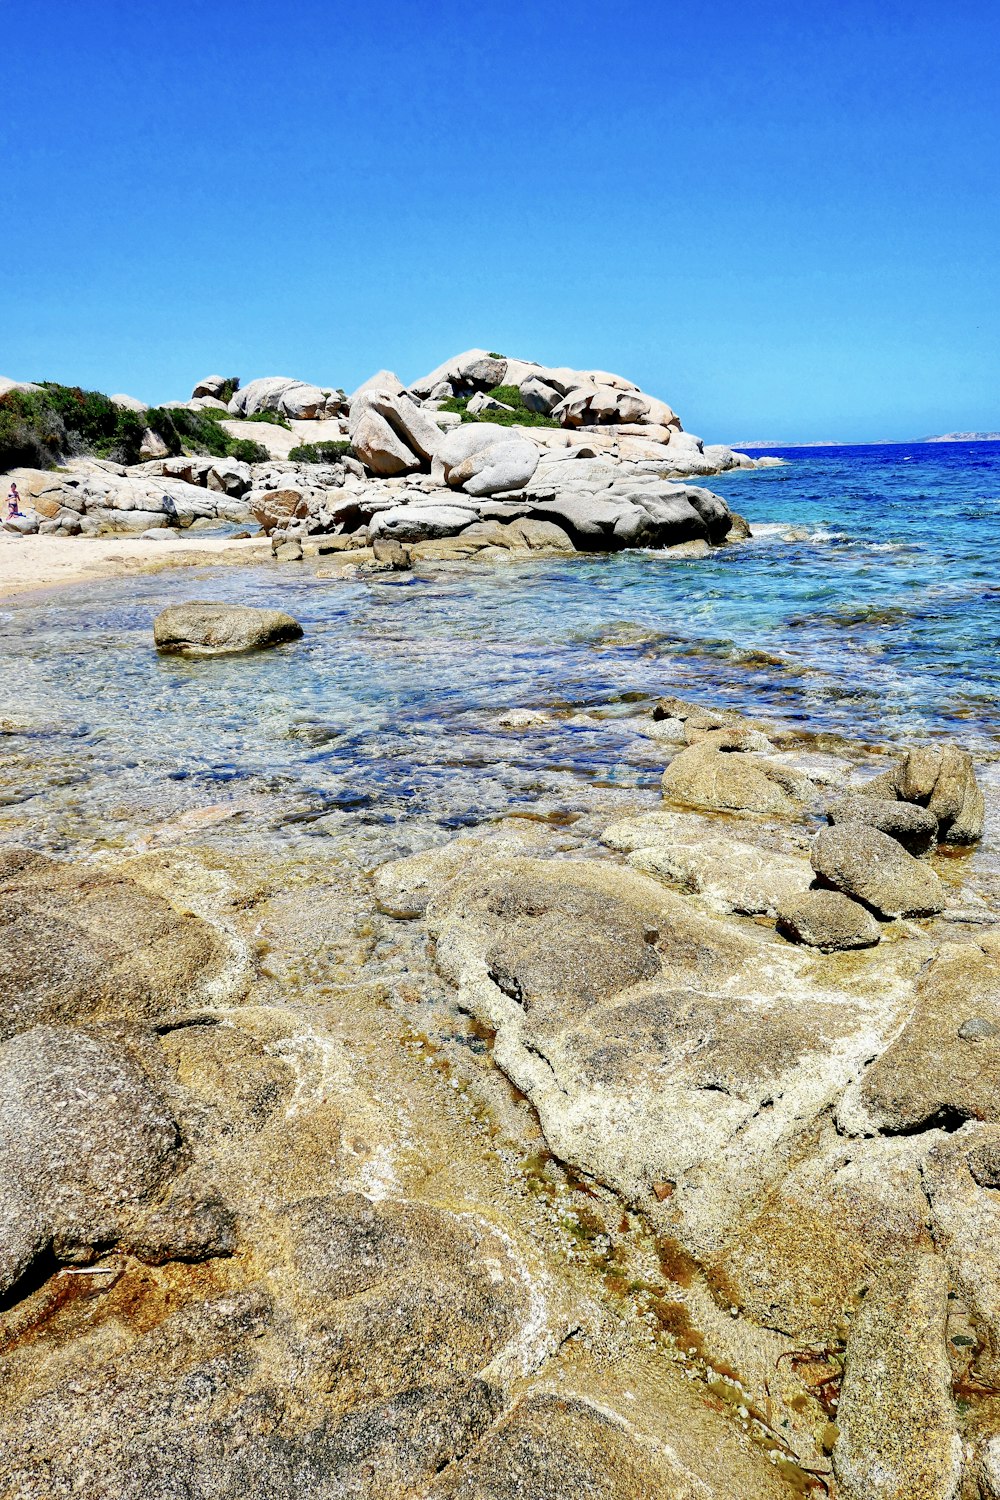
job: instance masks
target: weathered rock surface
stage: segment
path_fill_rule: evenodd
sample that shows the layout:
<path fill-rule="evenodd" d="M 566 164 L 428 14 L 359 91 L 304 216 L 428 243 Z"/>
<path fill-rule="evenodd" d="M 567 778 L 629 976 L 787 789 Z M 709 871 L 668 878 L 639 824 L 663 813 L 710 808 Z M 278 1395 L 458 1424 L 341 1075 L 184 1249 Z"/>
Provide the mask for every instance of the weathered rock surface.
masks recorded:
<path fill-rule="evenodd" d="M 154 620 L 154 640 L 158 651 L 196 656 L 212 656 L 252 651 L 299 639 L 304 634 L 301 625 L 285 612 L 248 606 L 198 601 L 168 606 Z"/>
<path fill-rule="evenodd" d="M 871 947 L 880 942 L 881 932 L 878 922 L 864 906 L 837 891 L 819 889 L 807 891 L 782 905 L 778 914 L 777 931 L 792 941 L 803 943 L 827 952 Z"/>
<path fill-rule="evenodd" d="M 235 417 L 247 417 L 259 411 L 273 411 L 289 419 L 310 419 L 331 415 L 340 410 L 345 402 L 338 393 L 323 390 L 316 386 L 287 377 L 274 376 L 252 380 L 233 395 L 228 404 L 228 410 Z"/>
<path fill-rule="evenodd" d="M 179 1128 L 166 1102 L 128 1050 L 110 1038 L 69 1027 L 38 1026 L 0 1045 L 0 1150 L 4 1164 L 0 1190 L 0 1295 L 6 1294 L 41 1254 L 53 1247 L 61 1259 L 87 1258 L 94 1251 L 118 1242 L 155 1197 L 171 1169 L 179 1146 Z"/>
<path fill-rule="evenodd" d="M 927 853 L 937 840 L 938 820 L 929 810 L 911 803 L 866 795 L 849 797 L 830 806 L 827 813 L 830 824 L 859 823 L 877 829 L 893 838 L 912 855 L 919 856 Z"/>
<path fill-rule="evenodd" d="M 666 768 L 662 781 L 663 797 L 670 801 L 712 809 L 791 815 L 798 813 L 811 794 L 811 788 L 805 778 L 772 761 L 755 754 L 730 750 L 726 743 L 726 731 L 710 732 L 700 741 L 680 752 Z"/>
<path fill-rule="evenodd" d="M 846 822 L 824 829 L 815 839 L 812 851 L 813 868 L 823 884 L 854 898 L 884 917 L 927 916 L 943 910 L 945 903 L 944 887 L 936 874 L 925 864 L 906 852 L 896 840 L 885 833 L 860 823 Z"/>
<path fill-rule="evenodd" d="M 0 854 L 0 886 L 4 915 L 0 930 L 0 977 L 4 999 L 0 1014 L 0 1037 L 7 1038 L 38 1025 L 76 1023 L 115 1015 L 152 1022 L 175 1010 L 237 995 L 246 984 L 247 957 L 241 945 L 192 915 L 180 915 L 167 901 L 120 875 L 111 875 L 8 846 Z"/>
<path fill-rule="evenodd" d="M 852 1330 L 838 1416 L 839 1436 L 833 1453 L 839 1491 L 849 1500 L 956 1500 L 962 1473 L 962 1443 L 958 1432 L 944 1334 L 948 1280 L 941 1262 L 930 1254 L 905 1256 L 865 1298 Z"/>

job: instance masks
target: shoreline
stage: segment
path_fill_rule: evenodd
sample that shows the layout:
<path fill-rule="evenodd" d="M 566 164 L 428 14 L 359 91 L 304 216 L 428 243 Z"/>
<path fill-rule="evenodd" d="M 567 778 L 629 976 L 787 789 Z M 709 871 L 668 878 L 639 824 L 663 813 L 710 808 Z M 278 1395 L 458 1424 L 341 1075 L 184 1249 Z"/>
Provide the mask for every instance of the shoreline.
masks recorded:
<path fill-rule="evenodd" d="M 93 538 L 49 536 L 15 536 L 6 533 L 0 540 L 0 601 L 92 581 L 169 568 L 247 564 L 271 558 L 271 544 L 267 537 L 235 538 L 208 538 L 186 544 L 173 538 L 164 541 L 120 536 Z"/>

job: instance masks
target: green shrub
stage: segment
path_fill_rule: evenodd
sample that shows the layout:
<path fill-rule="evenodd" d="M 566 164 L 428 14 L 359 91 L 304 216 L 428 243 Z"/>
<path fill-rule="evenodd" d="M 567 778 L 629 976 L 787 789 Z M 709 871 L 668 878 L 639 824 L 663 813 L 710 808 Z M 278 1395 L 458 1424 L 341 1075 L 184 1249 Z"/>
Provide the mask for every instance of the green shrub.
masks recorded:
<path fill-rule="evenodd" d="M 349 440 L 324 442 L 298 445 L 291 450 L 288 456 L 291 461 L 314 463 L 333 463 L 349 452 L 351 446 Z"/>
<path fill-rule="evenodd" d="M 463 422 L 489 422 L 504 426 L 527 426 L 557 428 L 561 425 L 556 419 L 532 410 L 525 405 L 518 387 L 511 385 L 499 385 L 487 392 L 490 397 L 513 409 L 509 411 L 484 411 L 474 415 L 467 410 L 470 397 L 454 397 L 445 399 L 440 405 L 440 409 L 460 413 Z"/>
<path fill-rule="evenodd" d="M 222 390 L 219 395 L 219 399 L 227 403 L 231 400 L 233 396 L 240 388 L 240 381 L 239 377 L 230 377 L 225 380 Z"/>
<path fill-rule="evenodd" d="M 51 468 L 67 450 L 69 442 L 65 427 L 57 412 L 35 393 L 12 391 L 0 397 L 0 470 L 23 466 L 37 468 Z"/>
<path fill-rule="evenodd" d="M 498 353 L 494 351 L 489 351 L 488 357 L 492 359 L 506 359 L 505 355 Z"/>
<path fill-rule="evenodd" d="M 266 462 L 270 456 L 267 449 L 263 445 L 248 439 L 231 439 L 229 456 L 242 462 L 251 463 Z"/>
<path fill-rule="evenodd" d="M 278 412 L 269 410 L 260 410 L 239 420 L 266 423 L 291 430 L 290 422 Z"/>

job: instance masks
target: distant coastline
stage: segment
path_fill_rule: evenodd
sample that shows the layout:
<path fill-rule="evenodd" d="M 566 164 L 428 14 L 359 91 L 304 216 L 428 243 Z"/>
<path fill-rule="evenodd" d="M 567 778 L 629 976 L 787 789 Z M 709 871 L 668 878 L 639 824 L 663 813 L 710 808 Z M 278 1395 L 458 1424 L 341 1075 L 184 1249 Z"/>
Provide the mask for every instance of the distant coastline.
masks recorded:
<path fill-rule="evenodd" d="M 734 441 L 728 445 L 736 452 L 752 448 L 758 449 L 769 448 L 864 447 L 901 446 L 926 443 L 967 442 L 1000 442 L 1000 431 L 987 432 L 955 432 L 912 439 L 890 439 L 861 441 L 839 440 L 786 441 L 782 440 L 750 440 Z"/>

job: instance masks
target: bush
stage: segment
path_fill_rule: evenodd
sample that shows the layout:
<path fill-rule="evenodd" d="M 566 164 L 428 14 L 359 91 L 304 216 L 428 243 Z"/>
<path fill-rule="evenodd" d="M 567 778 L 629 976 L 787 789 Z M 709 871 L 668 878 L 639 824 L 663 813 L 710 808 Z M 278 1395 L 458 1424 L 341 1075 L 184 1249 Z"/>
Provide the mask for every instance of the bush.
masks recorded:
<path fill-rule="evenodd" d="M 334 463 L 350 451 L 351 445 L 348 440 L 341 441 L 326 441 L 310 444 L 302 444 L 293 448 L 288 455 L 290 461 L 313 463 Z"/>
<path fill-rule="evenodd" d="M 484 411 L 474 415 L 467 410 L 470 397 L 452 397 L 441 402 L 441 410 L 460 413 L 463 422 L 490 422 L 503 426 L 527 426 L 557 428 L 561 425 L 556 419 L 532 410 L 525 405 L 518 386 L 500 384 L 487 392 L 490 397 L 513 409 L 509 411 Z"/>
<path fill-rule="evenodd" d="M 263 445 L 248 439 L 231 439 L 229 456 L 235 459 L 249 464 L 267 461 L 270 457 L 268 451 Z"/>
<path fill-rule="evenodd" d="M 225 380 L 222 390 L 219 395 L 219 399 L 227 403 L 231 400 L 233 396 L 240 388 L 240 381 L 239 377 L 230 377 Z"/>
<path fill-rule="evenodd" d="M 290 422 L 278 412 L 270 410 L 260 410 L 239 420 L 272 424 L 291 431 Z"/>
<path fill-rule="evenodd" d="M 19 467 L 48 468 L 53 466 L 66 451 L 70 442 L 64 424 L 56 411 L 41 398 L 38 393 L 11 391 L 0 397 L 0 469 Z"/>

